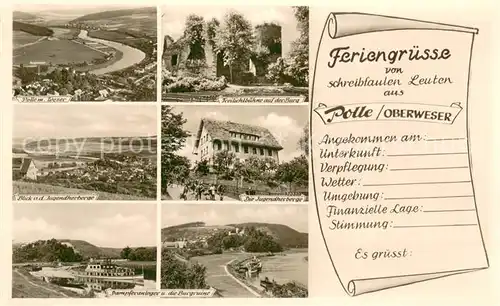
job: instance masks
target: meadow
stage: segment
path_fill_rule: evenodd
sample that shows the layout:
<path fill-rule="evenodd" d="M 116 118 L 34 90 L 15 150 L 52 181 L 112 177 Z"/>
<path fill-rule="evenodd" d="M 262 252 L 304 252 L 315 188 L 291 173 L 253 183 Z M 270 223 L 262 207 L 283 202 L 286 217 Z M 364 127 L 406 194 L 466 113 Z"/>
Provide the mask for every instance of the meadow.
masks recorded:
<path fill-rule="evenodd" d="M 22 31 L 13 31 L 13 49 L 16 49 L 24 45 L 35 42 L 41 38 L 40 36 L 36 36 Z"/>
<path fill-rule="evenodd" d="M 83 62 L 91 63 L 93 60 L 100 59 L 105 59 L 105 54 L 91 49 L 85 46 L 72 41 L 62 39 L 64 40 L 45 40 L 38 43 L 21 48 L 13 51 L 13 65 L 28 64 L 33 61 L 44 61 L 48 63 L 57 64 L 84 63 Z"/>

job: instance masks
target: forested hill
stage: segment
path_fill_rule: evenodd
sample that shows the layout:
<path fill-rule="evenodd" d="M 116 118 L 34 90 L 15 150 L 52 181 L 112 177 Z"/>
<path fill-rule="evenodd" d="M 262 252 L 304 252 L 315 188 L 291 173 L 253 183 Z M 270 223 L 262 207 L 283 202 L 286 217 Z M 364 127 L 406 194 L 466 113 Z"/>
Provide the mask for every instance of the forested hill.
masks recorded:
<path fill-rule="evenodd" d="M 53 35 L 53 30 L 52 30 L 48 28 L 36 25 L 21 22 L 17 21 L 13 21 L 13 31 L 20 31 L 28 33 L 37 36 L 49 36 Z"/>
<path fill-rule="evenodd" d="M 156 261 L 156 247 L 120 248 L 99 247 L 88 242 L 81 240 L 59 239 L 60 240 L 52 239 L 48 240 L 40 240 L 25 244 L 14 243 L 13 248 L 13 263 L 32 262 L 52 262 L 56 261 L 67 262 L 77 262 L 94 258 L 108 258 L 112 259 L 123 258 L 131 260 L 152 261 Z"/>
<path fill-rule="evenodd" d="M 251 223 L 231 224 L 228 225 L 241 228 L 253 227 L 266 233 L 276 238 L 282 246 L 287 247 L 304 247 L 304 248 L 308 246 L 308 234 L 306 233 L 299 232 L 292 228 L 286 225 L 280 224 L 249 222 Z"/>
<path fill-rule="evenodd" d="M 280 224 L 262 223 L 255 222 L 251 223 L 232 224 L 217 226 L 208 226 L 203 222 L 193 222 L 184 224 L 162 228 L 162 240 L 167 240 L 186 239 L 190 240 L 202 236 L 208 236 L 213 235 L 215 230 L 233 230 L 253 227 L 258 230 L 262 231 L 275 238 L 283 247 L 298 248 L 306 248 L 308 245 L 308 234 L 299 232 L 288 226 Z"/>
<path fill-rule="evenodd" d="M 88 21 L 95 20 L 102 20 L 131 15 L 136 14 L 156 14 L 156 7 L 145 7 L 141 8 L 125 9 L 116 10 L 112 10 L 108 11 L 89 14 L 79 17 L 71 21 L 71 23 Z"/>

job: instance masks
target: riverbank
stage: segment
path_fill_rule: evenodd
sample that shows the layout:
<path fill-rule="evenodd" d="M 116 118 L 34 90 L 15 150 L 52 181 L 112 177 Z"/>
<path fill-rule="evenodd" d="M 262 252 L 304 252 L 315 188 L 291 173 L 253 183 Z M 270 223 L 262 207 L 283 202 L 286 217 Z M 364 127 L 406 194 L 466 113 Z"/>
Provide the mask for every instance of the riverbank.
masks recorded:
<path fill-rule="evenodd" d="M 121 42 L 117 42 L 109 40 L 99 39 L 101 38 L 92 37 L 87 30 L 81 30 L 78 38 L 85 40 L 90 41 L 96 42 L 107 46 L 116 50 L 121 53 L 121 57 L 117 60 L 112 62 L 111 63 L 107 62 L 105 67 L 95 69 L 92 67 L 91 73 L 98 75 L 100 75 L 119 71 L 141 63 L 142 61 L 146 59 L 146 53 L 140 50 L 133 47 L 127 45 Z"/>
<path fill-rule="evenodd" d="M 226 270 L 236 279 L 243 284 L 264 297 L 283 298 L 288 297 L 292 298 L 301 297 L 308 297 L 308 291 L 307 286 L 294 280 L 281 283 L 275 281 L 274 277 L 271 275 L 266 276 L 265 273 L 261 273 L 256 279 L 250 279 L 238 272 L 238 267 L 253 258 L 255 256 L 248 256 L 246 258 L 229 262 L 226 266 Z M 263 266 L 265 266 L 265 259 L 275 257 L 268 255 L 254 255 L 263 262 Z M 261 284 L 262 277 L 263 278 L 269 281 L 269 287 L 263 288 Z"/>

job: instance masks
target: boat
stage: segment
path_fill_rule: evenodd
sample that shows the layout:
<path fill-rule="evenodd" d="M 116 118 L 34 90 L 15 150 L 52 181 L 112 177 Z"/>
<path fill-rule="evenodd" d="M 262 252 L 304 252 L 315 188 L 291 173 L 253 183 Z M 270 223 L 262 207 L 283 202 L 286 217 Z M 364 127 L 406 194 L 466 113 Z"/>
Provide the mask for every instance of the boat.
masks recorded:
<path fill-rule="evenodd" d="M 114 289 L 131 289 L 137 286 L 144 286 L 144 273 L 140 274 L 135 274 L 135 269 L 126 267 L 120 266 L 111 262 L 111 260 L 102 260 L 104 261 L 97 262 L 93 261 L 89 262 L 84 271 L 76 271 L 75 273 L 76 281 L 85 283 L 89 289 L 96 291 L 103 291 L 109 288 Z"/>
<path fill-rule="evenodd" d="M 248 277 L 253 277 L 258 276 L 258 275 L 262 270 L 262 263 L 258 258 L 254 256 L 253 258 L 249 260 L 244 264 L 244 268 L 246 268 L 246 273 Z"/>

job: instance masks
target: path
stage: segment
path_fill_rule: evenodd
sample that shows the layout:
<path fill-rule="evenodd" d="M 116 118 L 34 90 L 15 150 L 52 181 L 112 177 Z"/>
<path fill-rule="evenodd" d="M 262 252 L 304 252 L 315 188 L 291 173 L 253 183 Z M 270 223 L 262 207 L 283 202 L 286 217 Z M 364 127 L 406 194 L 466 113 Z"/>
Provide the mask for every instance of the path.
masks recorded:
<path fill-rule="evenodd" d="M 106 40 L 102 39 L 99 39 L 88 36 L 88 31 L 84 30 L 81 30 L 78 38 L 89 41 L 97 42 L 112 48 L 120 51 L 123 55 L 121 59 L 105 67 L 92 70 L 90 72 L 97 75 L 100 75 L 124 69 L 139 63 L 146 57 L 146 54 L 140 50 L 120 43 Z"/>
<path fill-rule="evenodd" d="M 213 255 L 197 257 L 194 259 L 204 266 L 206 267 L 206 283 L 210 286 L 218 289 L 223 297 L 250 297 L 248 298 L 260 297 L 260 295 L 230 274 L 227 268 L 227 265 L 238 258 L 236 254 L 222 254 L 220 255 Z"/>
<path fill-rule="evenodd" d="M 28 43 L 18 46 L 14 48 L 15 50 L 26 47 L 32 45 L 36 44 L 48 38 L 47 36 L 44 36 L 33 42 Z"/>
<path fill-rule="evenodd" d="M 15 268 L 14 272 L 19 275 L 27 282 L 31 285 L 51 292 L 56 294 L 61 295 L 65 297 L 69 297 L 69 296 L 62 292 L 60 292 L 35 283 L 29 280 L 26 276 L 21 273 L 16 269 Z"/>
<path fill-rule="evenodd" d="M 172 187 L 168 187 L 167 189 L 168 193 L 173 200 L 177 200 L 181 199 L 180 195 L 181 195 L 183 189 L 181 186 L 177 185 L 172 185 Z M 196 201 L 195 194 L 191 192 L 188 192 L 187 199 L 189 201 Z M 227 196 L 223 196 L 223 201 L 238 201 L 235 199 Z M 207 201 L 205 195 L 202 196 L 202 201 Z M 219 196 L 216 196 L 216 201 L 220 201 L 220 200 Z"/>

